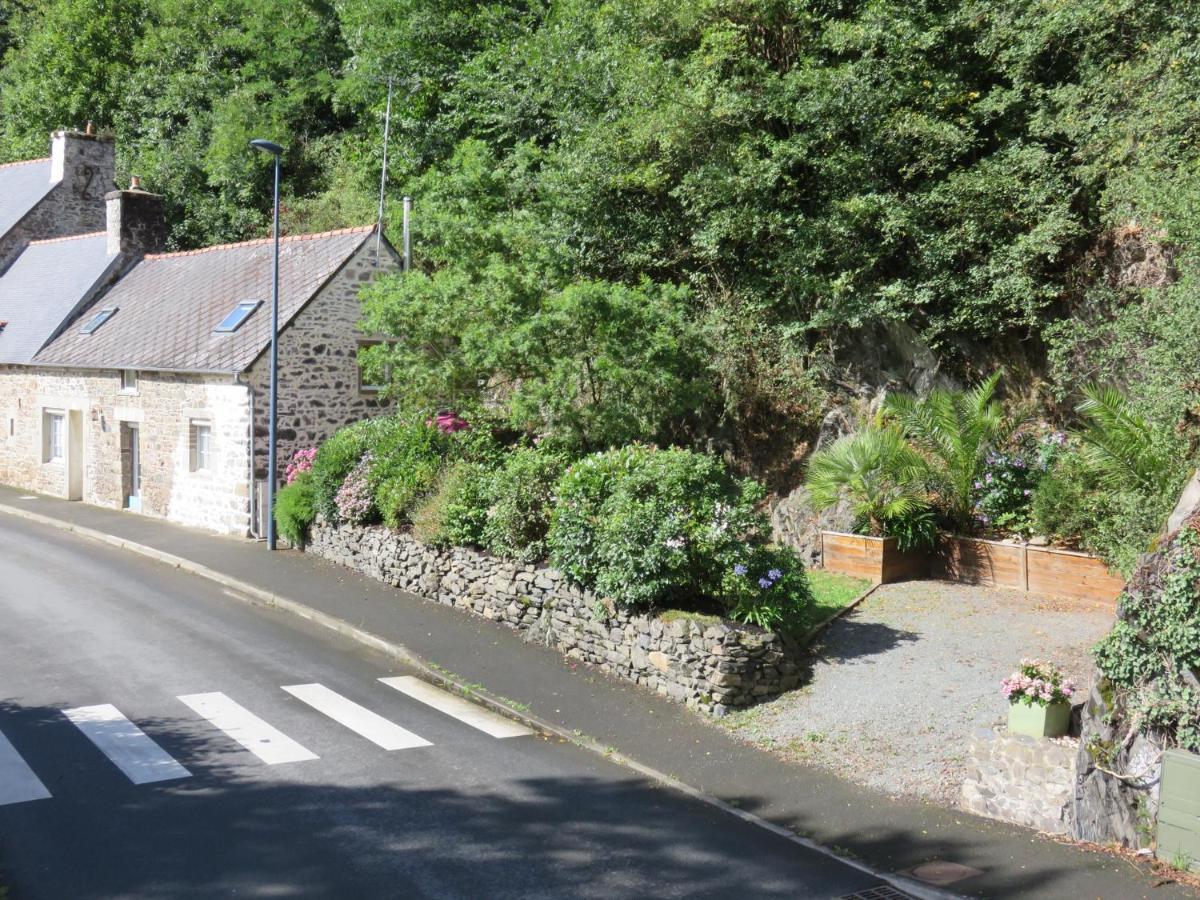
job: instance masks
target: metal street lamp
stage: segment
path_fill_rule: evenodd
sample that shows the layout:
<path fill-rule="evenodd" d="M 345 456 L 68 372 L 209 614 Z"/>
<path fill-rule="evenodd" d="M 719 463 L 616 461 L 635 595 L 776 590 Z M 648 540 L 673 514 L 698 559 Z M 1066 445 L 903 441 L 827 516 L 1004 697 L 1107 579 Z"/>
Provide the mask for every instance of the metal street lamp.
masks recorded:
<path fill-rule="evenodd" d="M 274 516 L 274 507 L 277 477 L 276 470 L 277 442 L 276 426 L 277 418 L 277 393 L 278 363 L 277 348 L 279 301 L 279 246 L 280 178 L 281 158 L 284 148 L 277 144 L 263 139 L 250 140 L 250 146 L 274 156 L 274 222 L 273 226 L 274 246 L 272 277 L 269 410 L 269 440 L 267 515 L 267 549 L 273 552 L 276 548 L 276 536 Z"/>

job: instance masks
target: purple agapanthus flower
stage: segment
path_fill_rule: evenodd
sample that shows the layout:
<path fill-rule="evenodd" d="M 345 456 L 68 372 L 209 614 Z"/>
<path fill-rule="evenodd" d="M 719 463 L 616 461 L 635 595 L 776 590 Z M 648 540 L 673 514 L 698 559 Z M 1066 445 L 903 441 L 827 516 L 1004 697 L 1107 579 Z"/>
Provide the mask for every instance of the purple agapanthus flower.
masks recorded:
<path fill-rule="evenodd" d="M 777 580 L 782 577 L 782 572 L 777 567 L 772 569 L 767 572 L 767 577 L 773 581 Z"/>
<path fill-rule="evenodd" d="M 765 589 L 770 588 L 774 583 L 769 579 L 764 577 L 759 579 L 758 582 L 759 587 Z"/>
<path fill-rule="evenodd" d="M 736 564 L 733 569 L 733 573 L 737 576 L 743 576 L 746 574 L 747 570 L 745 566 L 741 564 Z"/>

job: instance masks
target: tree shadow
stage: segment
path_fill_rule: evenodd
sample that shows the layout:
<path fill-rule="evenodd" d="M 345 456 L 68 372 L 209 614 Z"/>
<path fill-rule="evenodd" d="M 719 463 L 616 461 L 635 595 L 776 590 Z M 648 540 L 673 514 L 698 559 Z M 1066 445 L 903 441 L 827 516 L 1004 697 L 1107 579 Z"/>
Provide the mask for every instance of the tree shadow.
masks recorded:
<path fill-rule="evenodd" d="M 51 792 L 52 798 L 0 806 L 0 855 L 14 899 L 59 898 L 266 896 L 273 897 L 521 898 L 532 897 L 834 897 L 879 884 L 878 880 L 676 793 L 656 786 L 568 745 L 537 739 L 537 750 L 497 746 L 496 760 L 480 759 L 476 770 L 446 777 L 446 768 L 421 765 L 438 747 L 389 754 L 364 745 L 361 771 L 345 771 L 324 760 L 273 767 L 259 764 L 217 732 L 185 719 L 138 720 L 138 726 L 193 773 L 191 778 L 134 786 L 56 708 L 0 702 L 0 723 L 6 736 Z M 545 776 L 517 777 L 503 774 L 507 753 L 533 754 Z M 501 771 L 487 778 L 489 763 Z"/>
<path fill-rule="evenodd" d="M 883 623 L 858 620 L 850 616 L 837 620 L 821 635 L 812 648 L 814 656 L 822 659 L 842 662 L 874 656 L 890 651 L 903 644 L 914 643 L 922 639 L 922 635 L 917 632 L 892 627 Z"/>

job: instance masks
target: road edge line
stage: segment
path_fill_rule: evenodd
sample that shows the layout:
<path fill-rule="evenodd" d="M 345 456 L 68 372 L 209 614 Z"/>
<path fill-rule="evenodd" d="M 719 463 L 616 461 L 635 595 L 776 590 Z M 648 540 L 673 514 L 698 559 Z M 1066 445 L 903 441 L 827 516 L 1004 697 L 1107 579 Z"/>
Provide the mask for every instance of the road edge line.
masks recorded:
<path fill-rule="evenodd" d="M 590 738 L 518 709 L 487 692 L 461 682 L 405 646 L 378 636 L 337 617 L 230 576 L 188 559 L 156 548 L 69 521 L 0 503 L 0 513 L 31 521 L 133 553 L 210 581 L 230 590 L 226 595 L 253 605 L 279 609 L 304 619 L 409 665 L 435 686 L 447 688 L 496 712 L 605 758 L 702 803 L 894 886 L 923 900 L 961 900 L 963 895 L 946 892 L 897 874 L 881 872 L 862 862 L 842 855 L 783 826 L 736 806 Z"/>

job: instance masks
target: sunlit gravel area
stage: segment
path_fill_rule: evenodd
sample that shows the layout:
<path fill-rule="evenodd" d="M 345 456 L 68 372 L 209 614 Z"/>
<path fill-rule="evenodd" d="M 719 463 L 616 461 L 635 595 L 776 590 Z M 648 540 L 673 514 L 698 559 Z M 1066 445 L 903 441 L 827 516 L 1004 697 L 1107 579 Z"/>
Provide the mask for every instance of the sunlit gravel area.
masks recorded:
<path fill-rule="evenodd" d="M 740 736 L 805 763 L 822 766 L 846 777 L 887 791 L 953 805 L 962 786 L 966 743 L 974 730 L 1002 721 L 1007 709 L 999 684 L 1025 656 L 1054 661 L 1084 687 L 1092 675 L 1089 650 L 1113 622 L 1113 606 L 1039 597 L 1014 591 L 925 581 L 882 586 L 860 606 L 832 625 L 813 648 L 811 676 L 805 686 L 758 707 L 729 716 L 722 723 Z"/>

